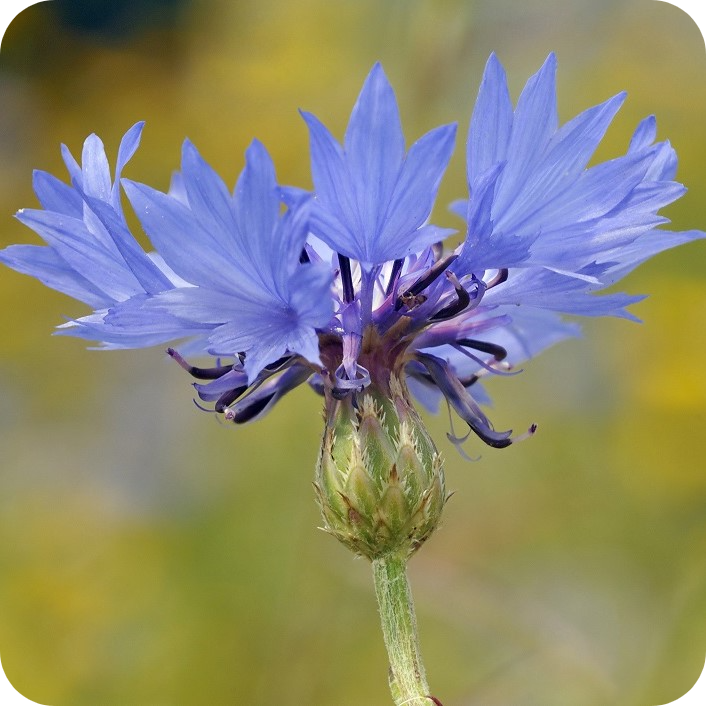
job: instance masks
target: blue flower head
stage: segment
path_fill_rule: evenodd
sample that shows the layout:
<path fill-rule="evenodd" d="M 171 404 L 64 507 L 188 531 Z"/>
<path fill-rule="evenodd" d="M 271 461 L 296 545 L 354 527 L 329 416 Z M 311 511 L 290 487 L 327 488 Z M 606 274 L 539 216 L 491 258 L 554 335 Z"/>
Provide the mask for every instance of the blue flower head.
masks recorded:
<path fill-rule="evenodd" d="M 43 209 L 19 211 L 18 218 L 44 238 L 46 246 L 14 245 L 0 252 L 3 263 L 89 305 L 95 311 L 60 327 L 61 333 L 100 341 L 105 347 L 138 347 L 185 341 L 180 353 L 169 347 L 169 354 L 198 379 L 197 394 L 228 419 L 241 424 L 262 415 L 286 393 L 305 381 L 327 399 L 327 409 L 341 400 L 353 400 L 366 388 L 388 390 L 400 383 L 433 410 L 444 397 L 474 433 L 491 446 L 504 447 L 520 437 L 495 429 L 480 406 L 487 400 L 480 385 L 484 376 L 508 374 L 511 368 L 579 330 L 561 315 L 633 317 L 626 308 L 641 298 L 621 294 L 595 295 L 654 254 L 705 235 L 700 231 L 670 232 L 658 211 L 681 196 L 685 187 L 674 181 L 677 157 L 668 142 L 655 142 L 656 126 L 652 116 L 639 124 L 625 155 L 590 167 L 586 166 L 626 96 L 621 93 L 559 127 L 556 111 L 554 55 L 530 79 L 513 108 L 503 68 L 494 54 L 487 63 L 466 142 L 468 196 L 452 205 L 465 222 L 465 240 L 454 250 L 445 250 L 441 242 L 449 232 L 428 222 L 439 186 L 453 150 L 456 126 L 446 125 L 429 132 L 406 149 L 395 95 L 381 67 L 376 64 L 366 79 L 341 145 L 315 116 L 302 112 L 310 134 L 313 193 L 277 184 L 271 158 L 257 140 L 248 148 L 243 170 L 232 193 L 188 140 L 183 147 L 181 168 L 167 194 L 120 176 L 138 145 L 142 123 L 130 129 L 121 144 L 113 177 L 98 137 L 86 139 L 81 166 L 64 150 L 70 186 L 45 172 L 35 172 L 34 187 Z M 155 250 L 145 253 L 131 233 L 121 210 L 120 184 Z M 218 357 L 215 367 L 195 367 L 184 360 L 184 354 Z"/>

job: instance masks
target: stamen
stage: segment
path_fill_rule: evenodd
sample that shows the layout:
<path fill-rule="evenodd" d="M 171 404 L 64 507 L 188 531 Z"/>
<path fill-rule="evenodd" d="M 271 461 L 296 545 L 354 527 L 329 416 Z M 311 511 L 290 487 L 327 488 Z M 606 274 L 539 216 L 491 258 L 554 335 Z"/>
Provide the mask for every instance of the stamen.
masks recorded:
<path fill-rule="evenodd" d="M 398 296 L 397 300 L 394 307 L 395 311 L 399 311 L 405 303 L 404 297 L 409 297 L 418 295 L 438 278 L 457 258 L 458 254 L 451 254 L 432 265 L 423 276 L 411 285 L 405 292 Z"/>
<path fill-rule="evenodd" d="M 261 412 L 265 409 L 277 392 L 275 391 L 268 395 L 256 400 L 251 404 L 244 406 L 239 409 L 230 408 L 225 411 L 224 417 L 226 421 L 231 421 L 237 424 L 242 424 L 252 420 Z"/>
<path fill-rule="evenodd" d="M 490 373 L 505 376 L 514 376 L 522 372 L 522 370 L 515 370 L 511 372 L 511 366 L 501 361 L 497 361 L 489 363 L 457 344 L 450 344 L 453 348 L 479 365 L 486 371 Z M 497 366 L 502 363 L 503 367 L 502 369 Z"/>
<path fill-rule="evenodd" d="M 417 352 L 416 359 L 424 365 L 436 384 L 457 413 L 486 444 L 495 448 L 504 448 L 534 432 L 535 425 L 531 426 L 527 433 L 517 438 L 511 438 L 511 430 L 500 432 L 495 431 L 490 421 L 469 394 L 451 369 L 446 361 L 433 355 Z"/>
<path fill-rule="evenodd" d="M 344 255 L 338 254 L 339 264 L 343 290 L 343 299 L 345 303 L 350 303 L 354 301 L 355 295 L 352 278 L 350 259 Z"/>
<path fill-rule="evenodd" d="M 486 284 L 486 289 L 490 289 L 506 281 L 508 277 L 509 272 L 507 268 L 503 268 L 498 270 L 496 275 Z"/>
<path fill-rule="evenodd" d="M 404 257 L 394 260 L 386 290 L 385 291 L 385 297 L 390 296 L 396 284 L 405 261 Z"/>
<path fill-rule="evenodd" d="M 458 345 L 469 347 L 482 352 L 492 355 L 497 362 L 504 360 L 508 354 L 506 349 L 499 345 L 484 341 L 474 339 L 465 338 L 456 340 Z"/>
<path fill-rule="evenodd" d="M 198 379 L 210 380 L 219 378 L 233 369 L 233 365 L 218 366 L 211 368 L 202 368 L 190 365 L 177 351 L 172 348 L 168 348 L 166 353 L 180 365 L 180 366 L 194 377 Z"/>
<path fill-rule="evenodd" d="M 454 273 L 449 271 L 446 276 L 454 287 L 457 298 L 457 301 L 443 308 L 430 317 L 430 322 L 437 322 L 446 320 L 454 317 L 466 309 L 471 301 L 471 297 L 467 290 L 463 287 Z"/>
<path fill-rule="evenodd" d="M 248 389 L 247 386 L 241 386 L 228 391 L 219 397 L 215 404 L 214 409 L 219 414 L 223 412 Z"/>
<path fill-rule="evenodd" d="M 214 414 L 215 410 L 205 407 L 199 403 L 196 399 L 192 399 L 193 404 L 201 411 L 206 412 L 210 414 Z"/>
<path fill-rule="evenodd" d="M 286 370 L 278 378 L 271 378 L 261 383 L 254 383 L 247 395 L 234 402 L 233 406 L 224 409 L 224 420 L 240 424 L 248 422 L 259 416 L 268 409 L 283 396 L 300 384 L 308 380 L 312 373 L 311 368 L 307 365 L 294 365 Z"/>
<path fill-rule="evenodd" d="M 262 370 L 272 374 L 273 374 L 285 368 L 287 364 L 293 360 L 294 356 L 286 355 L 267 365 Z"/>

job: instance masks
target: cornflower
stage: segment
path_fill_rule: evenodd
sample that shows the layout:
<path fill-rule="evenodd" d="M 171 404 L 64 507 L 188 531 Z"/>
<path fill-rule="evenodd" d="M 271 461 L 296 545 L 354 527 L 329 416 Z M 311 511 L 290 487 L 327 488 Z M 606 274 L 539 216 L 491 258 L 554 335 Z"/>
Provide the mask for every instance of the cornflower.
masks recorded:
<path fill-rule="evenodd" d="M 406 149 L 395 95 L 379 63 L 372 68 L 355 103 L 342 145 L 311 113 L 301 112 L 310 133 L 313 192 L 278 185 L 272 160 L 257 140 L 247 148 L 244 168 L 232 193 L 189 141 L 184 142 L 181 167 L 167 194 L 120 176 L 138 146 L 143 124 L 135 124 L 122 140 L 113 177 L 101 142 L 94 134 L 85 141 L 81 165 L 62 147 L 71 186 L 44 172 L 34 172 L 34 188 L 43 209 L 23 209 L 16 216 L 43 238 L 47 246 L 13 245 L 0 252 L 1 262 L 89 305 L 94 312 L 59 326 L 59 333 L 99 341 L 104 348 L 132 348 L 184 341 L 167 353 L 194 377 L 197 396 L 229 421 L 240 425 L 263 416 L 287 393 L 304 382 L 324 398 L 325 426 L 314 483 L 326 530 L 372 563 L 390 666 L 390 686 L 396 704 L 441 703 L 430 694 L 419 652 L 413 606 L 405 572 L 407 560 L 433 533 L 447 498 L 441 456 L 414 407 L 413 398 L 432 410 L 444 399 L 474 434 L 491 447 L 503 448 L 535 432 L 535 424 L 518 434 L 496 430 L 480 406 L 488 399 L 480 385 L 484 377 L 510 375 L 519 364 L 579 330 L 561 315 L 634 317 L 626 308 L 642 298 L 618 293 L 596 296 L 654 254 L 705 235 L 700 231 L 672 232 L 659 227 L 668 221 L 657 213 L 686 191 L 674 178 L 678 160 L 669 142 L 655 142 L 657 124 L 651 116 L 639 123 L 625 155 L 594 166 L 587 166 L 626 95 L 618 94 L 559 127 L 556 110 L 554 55 L 530 78 L 513 110 L 502 65 L 492 54 L 486 66 L 466 142 L 468 197 L 451 205 L 465 223 L 465 238 L 455 249 L 444 249 L 443 240 L 453 232 L 428 223 L 439 187 L 454 148 L 456 125 L 437 126 Z M 121 184 L 156 252 L 145 252 L 129 230 L 121 205 Z M 217 358 L 214 366 L 200 368 L 186 361 L 192 354 Z M 448 435 L 457 447 L 468 438 Z"/>

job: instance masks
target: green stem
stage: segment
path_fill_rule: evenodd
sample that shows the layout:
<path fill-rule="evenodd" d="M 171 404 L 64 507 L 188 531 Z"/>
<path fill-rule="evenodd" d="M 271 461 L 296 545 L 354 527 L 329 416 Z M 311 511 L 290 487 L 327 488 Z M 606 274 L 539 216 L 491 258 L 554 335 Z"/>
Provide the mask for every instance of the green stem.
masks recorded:
<path fill-rule="evenodd" d="M 429 690 L 419 648 L 416 619 L 411 591 L 406 572 L 407 557 L 390 554 L 372 561 L 375 588 L 379 607 L 385 644 L 387 649 L 390 666 L 390 688 L 396 706 L 428 706 L 439 702 L 429 697 Z"/>

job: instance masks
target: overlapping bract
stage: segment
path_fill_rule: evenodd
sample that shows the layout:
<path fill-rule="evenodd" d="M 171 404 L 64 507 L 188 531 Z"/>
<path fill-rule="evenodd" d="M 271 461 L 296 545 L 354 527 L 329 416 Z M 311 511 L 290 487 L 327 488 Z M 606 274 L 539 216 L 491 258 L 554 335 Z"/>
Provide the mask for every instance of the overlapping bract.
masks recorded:
<path fill-rule="evenodd" d="M 227 359 L 212 368 L 194 368 L 171 348 L 169 353 L 202 382 L 196 385 L 199 396 L 236 423 L 262 415 L 287 392 L 303 382 L 336 399 L 356 393 L 385 365 L 404 370 L 414 393 L 432 409 L 443 395 L 476 434 L 492 446 L 506 446 L 514 439 L 509 432 L 496 432 L 476 402 L 486 400 L 477 382 L 486 374 L 500 374 L 579 330 L 560 314 L 632 316 L 625 308 L 641 298 L 620 294 L 594 296 L 654 254 L 704 235 L 701 231 L 672 232 L 658 228 L 667 221 L 658 211 L 684 194 L 684 187 L 675 181 L 676 156 L 668 142 L 655 142 L 656 124 L 652 116 L 639 123 L 625 156 L 587 167 L 626 94 L 619 94 L 559 127 L 556 110 L 554 55 L 530 79 L 513 109 L 503 68 L 493 54 L 487 63 L 466 141 L 469 196 L 452 207 L 466 222 L 466 237 L 454 252 L 444 252 L 439 242 L 449 231 L 428 223 L 439 186 L 454 147 L 455 125 L 437 127 L 406 149 L 395 95 L 381 67 L 376 64 L 365 81 L 341 145 L 314 115 L 301 113 L 309 129 L 314 193 L 277 185 L 272 160 L 257 140 L 247 150 L 244 169 L 232 193 L 189 141 L 184 143 L 181 169 L 168 194 L 120 177 L 138 146 L 143 124 L 138 123 L 123 137 L 113 178 L 100 140 L 94 134 L 85 141 L 81 166 L 63 149 L 71 187 L 45 172 L 35 172 L 34 187 L 43 209 L 19 211 L 18 218 L 43 237 L 47 246 L 15 245 L 0 252 L 3 263 L 91 306 L 93 313 L 60 326 L 60 332 L 99 341 L 106 347 L 140 347 L 187 340 L 186 351 Z M 129 230 L 121 207 L 121 184 L 156 252 L 146 253 Z"/>

